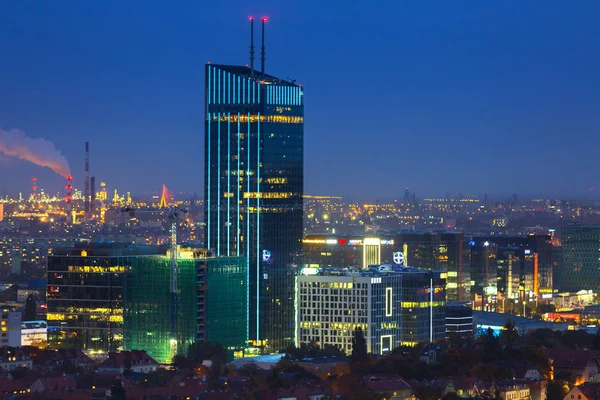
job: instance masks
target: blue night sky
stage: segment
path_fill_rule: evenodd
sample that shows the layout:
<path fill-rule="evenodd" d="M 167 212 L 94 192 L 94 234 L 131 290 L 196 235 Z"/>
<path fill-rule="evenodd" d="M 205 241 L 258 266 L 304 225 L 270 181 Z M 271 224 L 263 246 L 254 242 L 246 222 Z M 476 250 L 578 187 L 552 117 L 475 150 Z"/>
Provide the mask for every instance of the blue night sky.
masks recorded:
<path fill-rule="evenodd" d="M 174 191 L 203 191 L 203 63 L 247 64 L 250 15 L 270 17 L 267 29 L 267 73 L 296 79 L 306 88 L 305 131 L 305 193 L 338 194 L 356 198 L 401 198 L 405 186 L 420 195 L 469 194 L 541 194 L 565 197 L 590 194 L 589 187 L 600 188 L 596 159 L 600 143 L 600 1 L 559 1 L 360 1 L 356 0 L 216 1 L 14 1 L 0 3 L 0 130 L 18 129 L 53 142 L 70 161 L 76 186 L 82 187 L 84 141 L 91 141 L 91 169 L 98 181 L 105 181 L 111 190 L 151 193 L 165 183 Z M 30 177 L 37 176 L 39 186 L 55 191 L 63 186 L 63 179 L 47 169 L 1 157 L 0 192 L 28 190 Z"/>

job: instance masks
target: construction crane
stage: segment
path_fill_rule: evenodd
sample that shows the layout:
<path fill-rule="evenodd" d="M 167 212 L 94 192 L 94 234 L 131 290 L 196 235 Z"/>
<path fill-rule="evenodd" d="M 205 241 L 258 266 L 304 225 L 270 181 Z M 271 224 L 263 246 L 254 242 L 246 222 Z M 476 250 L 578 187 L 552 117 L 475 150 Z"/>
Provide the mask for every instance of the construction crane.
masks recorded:
<path fill-rule="evenodd" d="M 177 353 L 177 316 L 178 310 L 177 306 L 178 302 L 178 284 L 177 280 L 178 264 L 177 231 L 177 223 L 184 220 L 189 212 L 184 209 L 175 207 L 170 210 L 168 216 L 171 225 L 170 252 L 170 283 L 171 305 L 171 337 L 170 344 L 172 357 Z"/>

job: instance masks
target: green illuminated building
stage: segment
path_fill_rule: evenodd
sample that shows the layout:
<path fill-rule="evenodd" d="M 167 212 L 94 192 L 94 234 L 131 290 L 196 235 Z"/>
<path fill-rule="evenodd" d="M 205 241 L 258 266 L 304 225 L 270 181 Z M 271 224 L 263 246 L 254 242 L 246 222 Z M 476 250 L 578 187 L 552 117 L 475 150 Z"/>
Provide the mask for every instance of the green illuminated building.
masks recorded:
<path fill-rule="evenodd" d="M 188 346 L 196 340 L 197 325 L 196 320 L 198 306 L 197 291 L 197 269 L 198 259 L 178 259 L 178 285 L 177 308 L 177 336 L 173 338 L 171 332 L 170 258 L 163 256 L 137 258 L 132 264 L 124 279 L 124 311 L 123 344 L 125 350 L 144 350 L 152 357 L 160 363 L 170 363 L 174 353 L 185 354 Z"/>
<path fill-rule="evenodd" d="M 199 270 L 199 278 L 206 275 L 206 286 L 204 292 L 204 313 L 206 322 L 203 330 L 199 320 L 199 338 L 211 342 L 219 342 L 231 352 L 242 350 L 248 339 L 248 289 L 247 278 L 248 270 L 246 259 L 242 257 L 216 257 L 203 260 L 200 264 L 205 268 Z"/>
<path fill-rule="evenodd" d="M 171 328 L 170 258 L 166 256 L 141 257 L 132 264 L 124 279 L 123 346 L 125 350 L 144 350 L 160 363 L 170 363 L 174 354 L 186 354 L 188 346 L 195 341 L 219 342 L 232 353 L 245 347 L 248 336 L 248 273 L 247 264 L 244 257 L 207 257 L 205 251 L 189 249 L 182 249 L 178 260 L 177 331 L 176 337 L 172 337 Z"/>

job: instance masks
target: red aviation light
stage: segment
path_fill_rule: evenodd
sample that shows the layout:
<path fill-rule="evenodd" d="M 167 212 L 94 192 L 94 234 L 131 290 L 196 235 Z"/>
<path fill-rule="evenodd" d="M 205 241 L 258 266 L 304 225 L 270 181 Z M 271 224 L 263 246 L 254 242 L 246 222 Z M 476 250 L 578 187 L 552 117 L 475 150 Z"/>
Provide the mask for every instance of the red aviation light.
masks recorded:
<path fill-rule="evenodd" d="M 253 22 L 254 18 L 253 16 L 249 16 L 248 18 L 251 22 L 252 20 Z"/>
<path fill-rule="evenodd" d="M 338 239 L 338 243 L 339 245 L 343 245 L 347 244 L 347 240 L 345 239 Z"/>
<path fill-rule="evenodd" d="M 262 17 L 262 21 L 265 22 L 269 21 L 268 20 L 268 18 L 266 17 Z"/>

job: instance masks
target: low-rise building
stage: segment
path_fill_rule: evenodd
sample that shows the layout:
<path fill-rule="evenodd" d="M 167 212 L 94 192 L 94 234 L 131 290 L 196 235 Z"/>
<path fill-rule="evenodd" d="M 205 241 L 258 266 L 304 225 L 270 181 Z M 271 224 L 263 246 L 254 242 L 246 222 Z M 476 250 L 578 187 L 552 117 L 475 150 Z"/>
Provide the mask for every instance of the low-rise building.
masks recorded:
<path fill-rule="evenodd" d="M 473 311 L 469 303 L 447 303 L 446 308 L 446 336 L 455 335 L 465 338 L 473 338 L 475 333 L 475 327 L 473 317 Z"/>
<path fill-rule="evenodd" d="M 27 298 L 31 295 L 35 298 L 37 298 L 38 294 L 38 290 L 28 289 L 18 289 L 17 292 L 17 301 L 22 303 L 26 302 Z"/>
<path fill-rule="evenodd" d="M 600 356 L 600 351 L 573 349 L 566 350 L 560 349 L 545 349 L 545 356 L 550 360 L 554 376 L 567 375 L 572 375 L 575 379 L 575 384 L 578 385 L 585 383 L 590 383 L 598 382 L 599 378 Z"/>
<path fill-rule="evenodd" d="M 578 386 L 574 386 L 566 395 L 563 400 L 600 400 L 600 383 L 588 383 Z"/>
<path fill-rule="evenodd" d="M 0 347 L 4 346 L 17 347 L 21 346 L 21 312 L 15 311 L 11 308 L 0 308 Z"/>
<path fill-rule="evenodd" d="M 72 377 L 64 376 L 63 377 L 51 378 L 40 378 L 35 381 L 30 387 L 31 392 L 59 391 L 75 390 L 77 387 L 75 380 Z"/>
<path fill-rule="evenodd" d="M 507 382 L 509 383 L 500 383 L 494 386 L 498 395 L 504 400 L 531 400 L 531 393 L 530 388 L 528 385 L 521 383 Z"/>
<path fill-rule="evenodd" d="M 0 370 L 4 370 L 11 371 L 19 367 L 24 368 L 33 369 L 33 362 L 30 357 L 20 354 L 16 354 L 14 351 L 4 355 L 5 356 L 0 356 Z"/>
<path fill-rule="evenodd" d="M 397 400 L 414 400 L 415 398 L 411 386 L 405 381 L 399 377 L 395 378 L 366 377 L 366 387 L 377 393 L 386 394 L 386 399 Z"/>
<path fill-rule="evenodd" d="M 389 264 L 377 267 L 357 270 L 336 268 L 319 270 L 314 268 L 305 268 L 302 275 L 296 276 L 296 344 L 316 342 L 322 346 L 333 345 L 350 354 L 352 347 L 353 332 L 358 328 L 362 328 L 367 344 L 367 351 L 374 354 L 387 354 L 397 347 L 403 345 L 413 346 L 420 342 L 445 338 L 445 280 L 440 277 L 440 273 L 407 267 L 393 267 Z"/>
<path fill-rule="evenodd" d="M 21 325 L 21 346 L 26 346 L 45 347 L 47 340 L 47 321 L 24 321 Z"/>
<path fill-rule="evenodd" d="M 122 373 L 128 369 L 135 373 L 148 373 L 157 371 L 159 367 L 159 363 L 152 358 L 144 351 L 140 351 L 134 350 L 135 351 L 112 352 L 109 353 L 109 357 L 98 366 L 97 371 L 100 372 L 109 372 Z"/>

